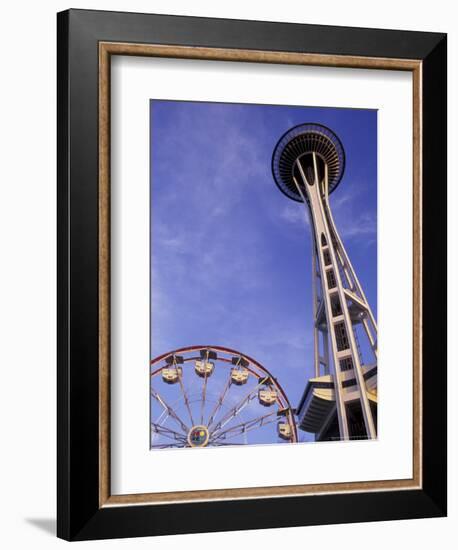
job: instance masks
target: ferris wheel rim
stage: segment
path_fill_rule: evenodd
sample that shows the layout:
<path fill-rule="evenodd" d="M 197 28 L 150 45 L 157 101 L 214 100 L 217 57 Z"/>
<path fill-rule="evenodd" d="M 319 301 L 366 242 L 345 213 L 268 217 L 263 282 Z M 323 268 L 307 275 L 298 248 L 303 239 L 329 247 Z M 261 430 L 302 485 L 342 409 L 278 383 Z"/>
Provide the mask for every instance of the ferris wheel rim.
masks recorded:
<path fill-rule="evenodd" d="M 275 383 L 285 398 L 288 408 L 292 408 L 287 397 L 286 393 L 278 381 L 261 363 L 250 356 L 234 349 L 222 346 L 214 345 L 204 345 L 198 346 L 194 345 L 192 346 L 185 346 L 162 354 L 150 360 L 150 366 L 170 356 L 187 351 L 198 351 L 203 349 L 207 349 L 224 352 L 240 356 L 247 360 L 258 368 L 266 373 Z M 157 369 L 154 373 L 150 373 L 152 377 L 161 369 Z M 194 359 L 189 358 L 184 361 L 188 362 Z M 224 358 L 218 358 L 218 360 L 224 361 Z"/>

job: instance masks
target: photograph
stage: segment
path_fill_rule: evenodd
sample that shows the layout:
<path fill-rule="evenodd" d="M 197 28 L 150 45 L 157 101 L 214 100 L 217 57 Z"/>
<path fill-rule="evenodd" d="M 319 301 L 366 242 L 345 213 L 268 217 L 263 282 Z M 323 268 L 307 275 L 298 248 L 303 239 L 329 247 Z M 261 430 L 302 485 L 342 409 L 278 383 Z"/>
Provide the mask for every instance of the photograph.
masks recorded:
<path fill-rule="evenodd" d="M 184 448 L 377 440 L 377 180 L 378 114 L 376 109 L 320 107 L 150 99 L 150 421 L 149 444 L 151 451 Z"/>

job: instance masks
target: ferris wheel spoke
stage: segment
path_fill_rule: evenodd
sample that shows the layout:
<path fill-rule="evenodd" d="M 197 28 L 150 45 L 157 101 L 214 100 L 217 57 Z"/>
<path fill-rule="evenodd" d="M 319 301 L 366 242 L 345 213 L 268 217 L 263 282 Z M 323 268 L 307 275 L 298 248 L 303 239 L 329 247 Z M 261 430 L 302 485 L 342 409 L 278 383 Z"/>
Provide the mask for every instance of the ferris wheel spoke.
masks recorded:
<path fill-rule="evenodd" d="M 257 391 L 264 385 L 265 379 L 263 378 L 255 387 L 248 391 L 242 399 L 238 403 L 228 410 L 228 411 L 216 424 L 211 433 L 218 431 L 223 428 L 226 424 L 238 415 L 256 396 Z"/>
<path fill-rule="evenodd" d="M 194 427 L 195 423 L 193 417 L 189 399 L 188 394 L 185 387 L 184 386 L 181 373 L 178 377 L 178 378 L 181 391 L 182 392 L 184 401 L 190 417 L 192 427 L 193 425 Z"/>
<path fill-rule="evenodd" d="M 210 444 L 216 444 L 220 438 L 224 440 L 244 434 L 249 431 L 263 427 L 276 421 L 277 412 L 273 410 L 273 412 L 263 415 L 236 425 L 221 431 L 211 434 L 210 439 Z"/>
<path fill-rule="evenodd" d="M 202 389 L 201 408 L 201 416 L 200 423 L 203 424 L 204 412 L 206 400 L 207 389 L 207 385 L 208 377 L 206 373 L 205 375 Z"/>
<path fill-rule="evenodd" d="M 186 444 L 187 439 L 186 438 L 186 434 L 179 433 L 172 429 L 168 427 L 163 426 L 153 422 L 151 424 L 151 429 L 154 433 L 179 442 Z"/>
<path fill-rule="evenodd" d="M 207 427 L 210 428 L 214 421 L 217 414 L 223 405 L 225 397 L 231 385 L 231 377 L 229 372 L 229 377 L 222 390 L 213 409 L 207 422 Z"/>
<path fill-rule="evenodd" d="M 203 384 L 202 389 L 201 403 L 201 407 L 200 424 L 203 424 L 204 418 L 204 412 L 206 400 L 207 388 L 208 376 L 207 371 L 205 371 Z M 210 351 L 208 350 L 207 349 L 206 354 L 205 360 L 206 364 L 209 361 Z"/>
<path fill-rule="evenodd" d="M 153 389 L 151 389 L 151 393 L 152 397 L 158 401 L 165 410 L 169 416 L 173 419 L 179 424 L 181 429 L 186 433 L 189 431 L 189 427 L 183 421 L 169 404 L 165 400 L 160 394 Z M 167 419 L 163 419 L 164 421 Z"/>

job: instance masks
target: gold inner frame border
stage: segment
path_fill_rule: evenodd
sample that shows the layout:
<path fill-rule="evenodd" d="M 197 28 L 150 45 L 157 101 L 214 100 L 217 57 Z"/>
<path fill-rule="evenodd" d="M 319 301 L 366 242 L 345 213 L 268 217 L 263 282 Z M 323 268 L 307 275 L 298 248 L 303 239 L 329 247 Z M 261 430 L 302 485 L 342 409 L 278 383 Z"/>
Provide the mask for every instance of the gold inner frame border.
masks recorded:
<path fill-rule="evenodd" d="M 110 42 L 99 42 L 99 113 L 98 117 L 99 137 L 99 189 L 98 194 L 99 208 L 99 392 L 99 507 L 229 500 L 263 498 L 278 498 L 311 495 L 422 489 L 422 317 L 421 291 L 422 287 L 422 204 L 421 198 L 422 180 L 422 64 L 421 60 L 271 51 Z M 110 123 L 111 57 L 114 55 L 208 60 L 370 69 L 411 71 L 413 78 L 413 198 L 413 418 L 413 475 L 411 479 L 376 480 L 361 482 L 333 483 L 188 491 L 111 495 L 110 486 L 110 264 Z"/>

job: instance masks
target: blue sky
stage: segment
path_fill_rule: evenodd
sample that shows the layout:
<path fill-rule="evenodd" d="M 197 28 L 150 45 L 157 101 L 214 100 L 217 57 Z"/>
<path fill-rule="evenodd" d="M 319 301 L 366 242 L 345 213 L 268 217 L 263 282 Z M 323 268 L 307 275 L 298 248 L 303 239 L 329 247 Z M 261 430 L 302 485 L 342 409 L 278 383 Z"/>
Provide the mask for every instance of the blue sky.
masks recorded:
<path fill-rule="evenodd" d="M 211 344 L 234 348 L 257 359 L 280 380 L 293 406 L 297 405 L 313 366 L 312 309 L 310 229 L 304 206 L 285 197 L 274 184 L 271 172 L 271 156 L 278 139 L 292 126 L 307 122 L 323 123 L 340 137 L 346 153 L 346 170 L 342 181 L 331 197 L 331 206 L 337 226 L 375 315 L 377 311 L 377 248 L 376 243 L 377 211 L 377 112 L 371 110 L 163 101 L 151 100 L 151 357 L 186 345 Z"/>

